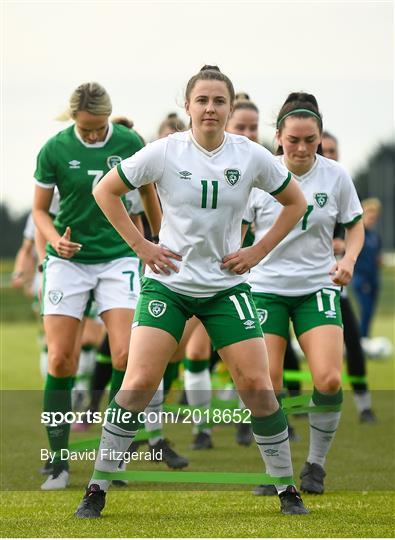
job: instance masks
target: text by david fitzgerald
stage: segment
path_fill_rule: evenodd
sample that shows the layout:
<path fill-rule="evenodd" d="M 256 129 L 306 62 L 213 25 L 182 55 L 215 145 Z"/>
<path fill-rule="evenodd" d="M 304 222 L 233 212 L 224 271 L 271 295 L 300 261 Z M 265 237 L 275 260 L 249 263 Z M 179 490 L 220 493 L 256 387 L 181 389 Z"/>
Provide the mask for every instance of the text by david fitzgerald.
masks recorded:
<path fill-rule="evenodd" d="M 82 451 L 73 451 L 66 449 L 62 449 L 57 452 L 50 451 L 46 449 L 41 449 L 41 460 L 45 461 L 49 460 L 50 464 L 54 462 L 55 458 L 59 455 L 61 461 L 96 461 L 98 455 L 101 460 L 115 461 L 119 461 L 123 460 L 125 463 L 129 463 L 133 461 L 162 461 L 163 455 L 162 457 L 163 450 L 141 451 L 127 452 L 118 451 L 111 449 L 102 448 L 98 450 Z"/>

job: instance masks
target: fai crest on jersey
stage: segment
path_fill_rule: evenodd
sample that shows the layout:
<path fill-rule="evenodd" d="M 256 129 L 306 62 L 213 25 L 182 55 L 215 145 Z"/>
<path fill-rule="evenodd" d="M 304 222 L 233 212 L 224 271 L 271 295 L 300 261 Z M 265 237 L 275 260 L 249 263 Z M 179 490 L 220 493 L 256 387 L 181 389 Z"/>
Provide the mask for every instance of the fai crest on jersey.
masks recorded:
<path fill-rule="evenodd" d="M 63 297 L 63 292 L 59 290 L 50 290 L 48 293 L 48 297 L 50 301 L 53 305 L 57 305 L 61 300 Z"/>
<path fill-rule="evenodd" d="M 232 187 L 237 184 L 241 176 L 241 172 L 237 169 L 225 169 L 224 174 L 227 181 Z"/>
<path fill-rule="evenodd" d="M 257 308 L 257 311 L 260 325 L 263 325 L 266 321 L 268 317 L 268 311 L 265 309 Z"/>
<path fill-rule="evenodd" d="M 109 169 L 111 169 L 118 165 L 122 160 L 123 159 L 119 156 L 109 156 L 107 159 L 107 165 Z"/>
<path fill-rule="evenodd" d="M 148 310 L 149 312 L 152 316 L 157 318 L 162 316 L 165 312 L 167 307 L 167 305 L 165 302 L 157 300 L 153 300 L 149 302 L 148 306 Z"/>
<path fill-rule="evenodd" d="M 314 196 L 314 198 L 319 207 L 322 208 L 325 206 L 328 200 L 328 195 L 325 193 L 315 193 Z"/>

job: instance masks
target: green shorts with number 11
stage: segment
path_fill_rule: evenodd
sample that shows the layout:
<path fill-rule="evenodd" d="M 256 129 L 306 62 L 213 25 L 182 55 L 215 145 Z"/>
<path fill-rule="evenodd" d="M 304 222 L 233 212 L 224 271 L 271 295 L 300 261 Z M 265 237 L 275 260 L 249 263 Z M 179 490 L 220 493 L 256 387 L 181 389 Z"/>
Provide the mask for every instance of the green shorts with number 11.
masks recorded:
<path fill-rule="evenodd" d="M 194 315 L 203 323 L 215 349 L 219 349 L 228 345 L 252 338 L 262 337 L 262 330 L 259 322 L 259 318 L 250 291 L 250 286 L 244 283 L 219 292 L 213 296 L 209 297 L 198 298 L 176 293 L 154 279 L 143 278 L 141 291 L 135 312 L 133 326 L 146 326 L 159 328 L 169 333 L 179 342 L 182 336 L 186 321 Z"/>
<path fill-rule="evenodd" d="M 336 325 L 342 327 L 342 320 L 340 302 L 340 291 L 328 288 L 324 288 L 316 292 L 306 295 L 292 297 L 266 293 L 253 293 L 253 297 L 260 320 L 261 326 L 264 333 L 273 334 L 281 336 L 288 340 L 289 334 L 289 321 L 292 320 L 296 337 L 313 328 L 324 325 Z"/>

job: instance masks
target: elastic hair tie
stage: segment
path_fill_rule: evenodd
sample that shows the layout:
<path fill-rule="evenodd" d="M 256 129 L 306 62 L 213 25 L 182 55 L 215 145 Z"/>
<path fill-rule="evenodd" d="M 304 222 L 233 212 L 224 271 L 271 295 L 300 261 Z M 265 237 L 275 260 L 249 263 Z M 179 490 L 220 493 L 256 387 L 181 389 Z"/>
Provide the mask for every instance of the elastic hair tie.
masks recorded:
<path fill-rule="evenodd" d="M 279 128 L 280 124 L 289 116 L 298 113 L 307 113 L 312 116 L 316 118 L 321 122 L 323 121 L 322 120 L 320 116 L 313 111 L 308 109 L 300 108 L 292 110 L 284 115 L 278 120 L 277 124 L 277 128 Z"/>

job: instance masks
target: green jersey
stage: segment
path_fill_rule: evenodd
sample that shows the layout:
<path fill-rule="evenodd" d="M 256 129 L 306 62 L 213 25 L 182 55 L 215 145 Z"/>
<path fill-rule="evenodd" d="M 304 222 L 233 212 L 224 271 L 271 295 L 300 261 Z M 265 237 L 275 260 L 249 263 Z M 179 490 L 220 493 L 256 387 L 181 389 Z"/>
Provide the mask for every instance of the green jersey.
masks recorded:
<path fill-rule="evenodd" d="M 85 143 L 79 135 L 74 125 L 62 131 L 50 139 L 41 150 L 37 159 L 37 166 L 34 176 L 38 185 L 45 188 L 58 187 L 60 198 L 59 210 L 54 221 L 54 227 L 62 236 L 67 226 L 71 227 L 71 241 L 82 244 L 81 250 L 73 256 L 72 261 L 87 264 L 101 263 L 123 257 L 135 256 L 134 253 L 108 221 L 97 204 L 92 194 L 92 190 L 100 180 L 109 170 L 144 146 L 137 133 L 123 126 L 110 123 L 108 132 L 105 140 L 94 144 Z M 48 243 L 47 253 L 54 256 L 59 256 Z"/>

